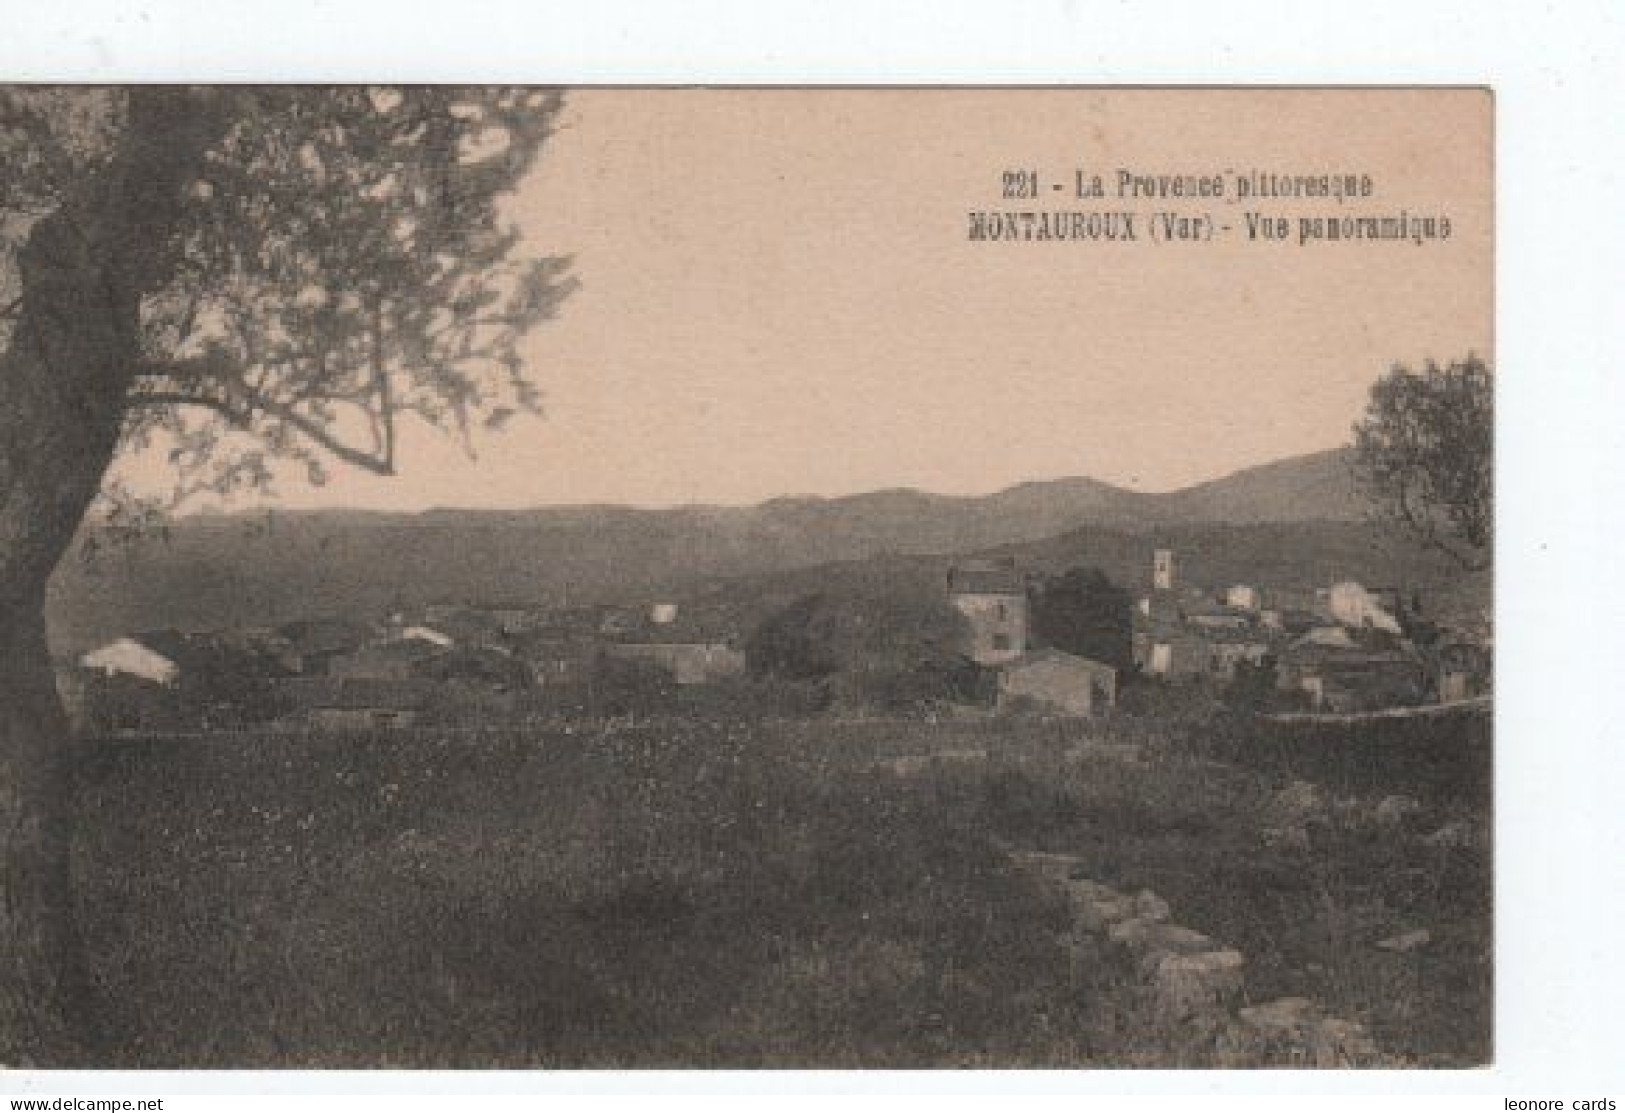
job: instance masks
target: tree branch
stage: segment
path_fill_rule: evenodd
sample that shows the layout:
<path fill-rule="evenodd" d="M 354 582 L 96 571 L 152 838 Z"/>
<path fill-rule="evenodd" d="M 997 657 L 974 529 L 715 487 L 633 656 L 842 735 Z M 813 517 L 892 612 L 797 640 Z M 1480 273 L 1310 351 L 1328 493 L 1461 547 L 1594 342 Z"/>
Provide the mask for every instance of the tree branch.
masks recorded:
<path fill-rule="evenodd" d="M 325 426 L 288 405 L 258 394 L 245 397 L 241 407 L 234 405 L 227 399 L 178 391 L 144 390 L 130 394 L 129 405 L 174 406 L 193 406 L 208 409 L 223 416 L 231 426 L 244 431 L 251 431 L 253 418 L 256 412 L 284 423 L 341 461 L 378 475 L 391 476 L 395 474 L 392 450 L 381 455 L 361 450 L 338 439 Z M 144 375 L 164 375 L 162 369 L 143 370 Z M 385 414 L 384 421 L 392 428 L 393 414 Z M 386 442 L 388 449 L 393 450 L 393 437 Z"/>
<path fill-rule="evenodd" d="M 233 411 L 222 400 L 174 391 L 151 391 L 143 390 L 131 394 L 126 403 L 131 406 L 191 406 L 213 410 L 232 420 L 233 425 L 238 424 L 239 415 Z"/>

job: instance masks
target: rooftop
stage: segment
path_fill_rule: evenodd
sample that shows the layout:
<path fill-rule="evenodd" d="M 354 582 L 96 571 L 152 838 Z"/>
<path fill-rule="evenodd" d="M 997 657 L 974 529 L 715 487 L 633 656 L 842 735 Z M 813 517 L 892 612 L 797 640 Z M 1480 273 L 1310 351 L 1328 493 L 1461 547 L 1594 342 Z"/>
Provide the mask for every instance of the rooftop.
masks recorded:
<path fill-rule="evenodd" d="M 420 707 L 430 694 L 431 686 L 423 681 L 362 678 L 341 678 L 318 677 L 282 680 L 276 688 L 301 708 L 406 710 Z"/>
<path fill-rule="evenodd" d="M 950 594 L 975 594 L 1024 595 L 1026 588 L 1025 579 L 1012 561 L 974 561 L 955 565 L 949 571 L 947 579 Z"/>
<path fill-rule="evenodd" d="M 1113 666 L 1095 660 L 1048 647 L 1031 650 L 1005 668 L 1018 668 L 1025 665 L 1048 663 L 1059 663 L 1098 673 L 1110 673 L 1114 675 L 1119 671 Z"/>

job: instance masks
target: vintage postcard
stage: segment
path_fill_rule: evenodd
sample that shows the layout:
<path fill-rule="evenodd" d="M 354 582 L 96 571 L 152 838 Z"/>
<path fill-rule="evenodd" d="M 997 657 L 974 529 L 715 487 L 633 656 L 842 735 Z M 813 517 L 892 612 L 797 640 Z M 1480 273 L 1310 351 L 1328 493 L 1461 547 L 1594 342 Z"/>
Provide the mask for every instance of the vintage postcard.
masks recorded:
<path fill-rule="evenodd" d="M 1472 1068 L 1492 1062 L 1493 97 L 1485 88 L 0 86 L 0 1063 L 115 1068 Z"/>

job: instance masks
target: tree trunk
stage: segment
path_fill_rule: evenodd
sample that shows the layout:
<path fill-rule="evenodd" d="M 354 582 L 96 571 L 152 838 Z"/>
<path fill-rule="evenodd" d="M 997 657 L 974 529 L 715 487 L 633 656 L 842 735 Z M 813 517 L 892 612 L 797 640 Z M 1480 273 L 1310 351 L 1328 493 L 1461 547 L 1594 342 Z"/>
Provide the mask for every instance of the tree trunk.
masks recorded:
<path fill-rule="evenodd" d="M 0 612 L 0 841 L 0 957 L 6 972 L 0 983 L 0 1057 L 7 1066 L 63 1066 L 79 1060 L 87 1049 L 95 1012 L 74 921 L 70 863 L 73 774 L 66 727 L 45 645 L 45 627 L 38 605 Z"/>
<path fill-rule="evenodd" d="M 57 210 L 35 223 L 16 260 L 21 299 L 8 351 L 0 356 L 0 1065 L 57 1065 L 75 1058 L 93 1010 L 74 925 L 70 858 L 72 765 L 66 719 L 56 692 L 43 611 L 48 578 L 68 549 L 111 461 L 119 438 L 129 386 L 140 359 L 141 300 L 168 280 L 185 184 L 222 119 L 198 110 L 201 100 L 186 90 L 145 87 L 131 91 L 122 142 L 102 170 L 76 185 Z"/>
<path fill-rule="evenodd" d="M 59 701 L 46 639 L 44 603 L 48 578 L 68 547 L 111 459 L 119 432 L 125 381 L 134 355 L 133 334 L 114 320 L 100 271 L 67 221 L 49 217 L 35 230 L 20 260 L 26 287 L 10 350 L 0 362 L 0 683 L 0 971 L 0 1063 L 54 1065 L 72 1059 L 92 1011 L 73 922 L 70 850 L 72 768 L 67 723 Z"/>

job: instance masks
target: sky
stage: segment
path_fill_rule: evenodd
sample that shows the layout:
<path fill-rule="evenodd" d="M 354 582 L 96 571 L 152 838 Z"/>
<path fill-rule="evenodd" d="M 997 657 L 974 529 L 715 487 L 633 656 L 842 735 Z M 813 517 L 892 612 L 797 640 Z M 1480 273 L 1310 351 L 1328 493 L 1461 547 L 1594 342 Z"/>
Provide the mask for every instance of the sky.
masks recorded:
<path fill-rule="evenodd" d="M 510 207 L 533 249 L 569 256 L 581 288 L 526 343 L 527 370 L 543 392 L 545 413 L 480 440 L 472 459 L 459 444 L 424 430 L 405 430 L 400 475 L 388 479 L 341 471 L 322 489 L 285 481 L 280 504 L 398 509 L 574 503 L 747 503 L 787 494 L 833 495 L 900 486 L 973 495 L 1029 480 L 1081 474 L 1143 490 L 1172 490 L 1244 467 L 1345 444 L 1371 382 L 1394 363 L 1492 354 L 1490 96 L 1478 90 L 593 89 L 571 92 L 558 131 Z M 1073 172 L 1080 167 L 1114 187 L 1117 168 L 1156 175 L 1231 170 L 1370 174 L 1374 196 L 1356 201 L 1173 202 L 1182 211 L 1210 211 L 1237 230 L 1205 244 L 1146 243 L 1147 219 L 1163 202 L 1073 199 Z M 1245 242 L 1239 220 L 1249 208 L 1281 214 L 1448 214 L 1452 237 L 1432 244 Z M 1136 211 L 1140 243 L 969 242 L 968 211 L 1035 208 Z M 1037 169 L 1040 201 L 1001 200 L 1003 171 Z"/>

